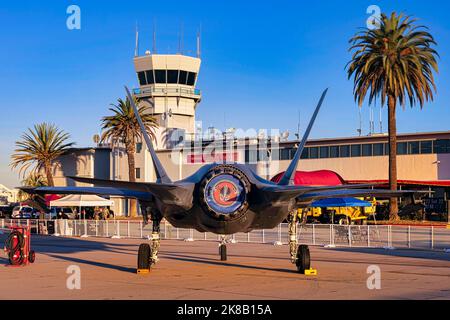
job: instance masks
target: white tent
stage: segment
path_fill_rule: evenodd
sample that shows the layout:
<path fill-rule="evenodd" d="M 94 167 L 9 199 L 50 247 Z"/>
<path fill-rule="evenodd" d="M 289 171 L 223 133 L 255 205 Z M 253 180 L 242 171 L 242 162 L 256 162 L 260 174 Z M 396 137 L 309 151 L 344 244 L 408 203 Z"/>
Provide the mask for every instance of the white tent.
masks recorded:
<path fill-rule="evenodd" d="M 50 201 L 50 207 L 83 207 L 110 206 L 114 206 L 114 201 L 110 200 L 100 197 L 96 195 L 68 195 L 60 199 L 52 201 Z"/>

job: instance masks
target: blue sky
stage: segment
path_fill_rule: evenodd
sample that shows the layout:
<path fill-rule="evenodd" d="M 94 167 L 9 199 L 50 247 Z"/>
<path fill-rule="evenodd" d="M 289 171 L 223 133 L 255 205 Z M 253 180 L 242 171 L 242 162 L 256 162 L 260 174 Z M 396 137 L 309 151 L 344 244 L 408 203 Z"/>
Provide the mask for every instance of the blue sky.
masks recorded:
<path fill-rule="evenodd" d="M 420 18 L 422 23 L 428 26 L 438 42 L 440 73 L 437 77 L 438 93 L 434 102 L 426 105 L 424 110 L 407 108 L 398 112 L 398 132 L 450 130 L 449 56 L 450 52 L 450 6 L 447 1 L 310 1 L 306 2 L 281 0 L 273 1 L 106 1 L 3 1 L 0 5 L 0 77 L 1 107 L 0 130 L 0 182 L 8 186 L 18 185 L 18 176 L 8 166 L 14 143 L 26 128 L 43 121 L 52 122 L 70 133 L 77 146 L 92 146 L 92 136 L 99 132 L 100 118 L 108 113 L 107 109 L 110 103 L 123 96 L 123 85 L 136 86 L 137 82 L 132 63 L 134 48 L 134 31 L 136 20 L 140 25 L 141 51 L 151 49 L 153 21 L 157 24 L 157 48 L 160 53 L 176 53 L 181 23 L 184 29 L 185 52 L 195 53 L 195 33 L 202 26 L 202 65 L 198 85 L 203 93 L 203 100 L 198 109 L 197 118 L 203 121 L 204 128 L 211 125 L 221 129 L 225 127 L 290 130 L 292 138 L 297 126 L 299 109 L 301 127 L 304 128 L 321 91 L 330 86 L 330 91 L 312 134 L 314 138 L 355 135 L 359 122 L 357 105 L 353 102 L 352 82 L 347 80 L 344 68 L 350 58 L 347 41 L 358 27 L 364 27 L 369 16 L 365 11 L 369 5 L 378 5 L 383 12 L 402 11 Z M 81 8 L 81 30 L 68 30 L 66 26 L 67 6 L 75 4 Z M 363 106 L 363 132 L 367 135 L 369 124 L 369 108 Z M 382 110 L 386 128 L 386 110 Z M 375 113 L 378 131 L 378 109 Z"/>

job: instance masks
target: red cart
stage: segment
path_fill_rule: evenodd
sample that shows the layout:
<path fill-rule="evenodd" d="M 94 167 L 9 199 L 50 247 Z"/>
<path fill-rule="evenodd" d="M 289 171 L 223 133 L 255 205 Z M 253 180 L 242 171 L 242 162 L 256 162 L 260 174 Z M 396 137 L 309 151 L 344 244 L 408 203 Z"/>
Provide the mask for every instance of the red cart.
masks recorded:
<path fill-rule="evenodd" d="M 31 248 L 30 226 L 14 226 L 10 227 L 11 231 L 8 237 L 5 242 L 5 246 L 4 250 L 8 256 L 10 265 L 15 266 L 24 266 L 35 261 L 35 252 Z"/>

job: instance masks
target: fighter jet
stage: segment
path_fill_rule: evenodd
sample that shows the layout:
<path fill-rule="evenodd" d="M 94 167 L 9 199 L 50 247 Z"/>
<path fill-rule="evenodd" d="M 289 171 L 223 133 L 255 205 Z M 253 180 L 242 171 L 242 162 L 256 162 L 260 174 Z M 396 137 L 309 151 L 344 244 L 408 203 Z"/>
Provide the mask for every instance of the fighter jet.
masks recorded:
<path fill-rule="evenodd" d="M 158 260 L 158 252 L 160 244 L 160 221 L 165 218 L 173 227 L 194 229 L 200 232 L 209 232 L 220 235 L 219 253 L 222 260 L 226 260 L 226 245 L 229 235 L 240 232 L 246 233 L 253 230 L 274 228 L 287 219 L 289 223 L 289 246 L 291 262 L 296 265 L 298 272 L 303 273 L 310 268 L 310 255 L 308 245 L 298 245 L 297 234 L 297 209 L 309 206 L 314 200 L 328 198 L 370 196 L 389 198 L 410 195 L 415 191 L 394 191 L 369 188 L 374 185 L 350 185 L 314 187 L 294 185 L 293 180 L 303 150 L 316 118 L 326 96 L 328 89 L 323 92 L 301 141 L 290 164 L 277 184 L 257 175 L 249 165 L 238 163 L 213 163 L 204 165 L 192 175 L 179 181 L 172 181 L 159 160 L 149 136 L 146 131 L 138 112 L 130 91 L 125 87 L 126 93 L 132 105 L 153 163 L 157 178 L 156 182 L 132 182 L 79 177 L 69 177 L 75 181 L 94 185 L 94 187 L 55 187 L 21 188 L 26 192 L 38 194 L 84 194 L 113 195 L 138 199 L 144 216 L 149 216 L 152 223 L 152 237 L 150 243 L 140 244 L 138 252 L 138 270 L 149 270 Z"/>

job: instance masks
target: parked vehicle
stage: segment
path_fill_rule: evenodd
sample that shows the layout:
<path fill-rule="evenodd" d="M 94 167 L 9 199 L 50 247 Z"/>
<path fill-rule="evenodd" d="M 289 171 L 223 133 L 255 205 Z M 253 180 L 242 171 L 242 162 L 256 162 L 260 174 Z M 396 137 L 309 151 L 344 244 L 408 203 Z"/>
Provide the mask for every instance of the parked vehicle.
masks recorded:
<path fill-rule="evenodd" d="M 11 216 L 12 218 L 21 219 L 31 219 L 36 217 L 36 214 L 38 214 L 37 210 L 29 206 L 17 206 L 13 208 Z"/>
<path fill-rule="evenodd" d="M 9 205 L 1 205 L 0 208 L 0 218 L 11 218 L 13 209 L 16 206 L 11 204 Z"/>

